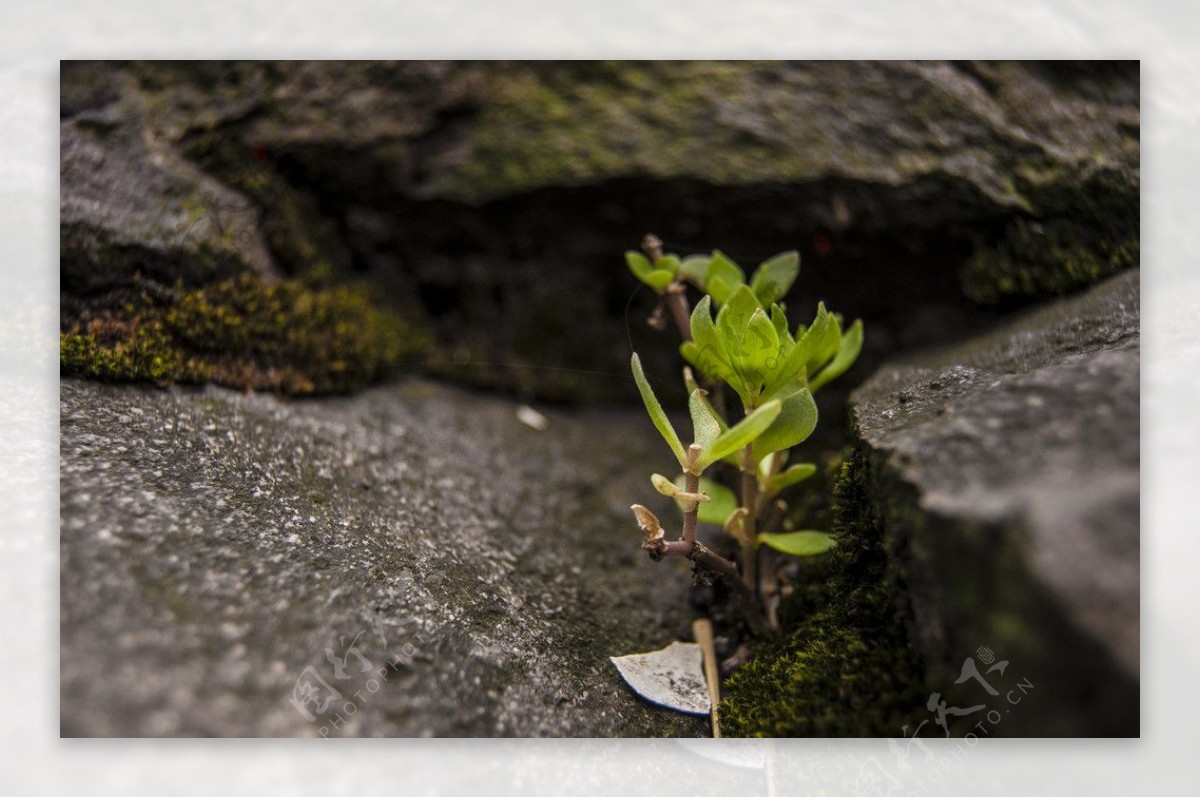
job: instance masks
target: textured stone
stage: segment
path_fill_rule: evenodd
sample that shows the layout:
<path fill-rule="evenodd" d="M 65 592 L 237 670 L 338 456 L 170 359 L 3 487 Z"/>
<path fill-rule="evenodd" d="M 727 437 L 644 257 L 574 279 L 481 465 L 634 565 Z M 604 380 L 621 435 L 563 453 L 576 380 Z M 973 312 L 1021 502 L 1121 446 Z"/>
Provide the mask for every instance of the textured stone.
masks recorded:
<path fill-rule="evenodd" d="M 350 399 L 290 402 L 218 389 L 162 391 L 64 380 L 61 395 L 61 722 L 65 736 L 316 736 L 529 736 L 704 735 L 706 722 L 647 705 L 624 685 L 608 657 L 657 648 L 689 635 L 687 568 L 646 562 L 628 508 L 632 498 L 657 499 L 645 478 L 648 466 L 671 459 L 639 413 L 550 414 L 547 431 L 534 433 L 518 420 L 516 403 L 475 397 L 418 381 L 382 387 Z M 326 695 L 319 678 L 342 695 L 324 708 L 299 700 L 315 719 L 309 722 L 291 702 L 307 683 Z"/>
<path fill-rule="evenodd" d="M 910 594 L 915 620 L 915 640 L 927 662 L 933 687 L 952 685 L 965 658 L 987 646 L 1035 684 L 1038 692 L 1006 721 L 1006 734 L 1107 736 L 1138 734 L 1139 630 L 1139 275 L 1131 273 L 1111 279 L 1080 296 L 1036 310 L 978 339 L 887 367 L 852 395 L 852 415 L 857 432 L 872 458 L 872 499 Z"/>
<path fill-rule="evenodd" d="M 97 280 L 128 281 L 135 272 L 196 277 L 231 267 L 273 268 L 285 274 L 368 275 L 401 310 L 435 319 L 444 342 L 433 367 L 455 379 L 562 399 L 629 396 L 627 383 L 596 379 L 585 371 L 624 372 L 629 333 L 649 365 L 668 366 L 674 347 L 641 331 L 655 299 L 626 272 L 619 255 L 651 230 L 680 252 L 722 249 L 748 267 L 781 250 L 799 248 L 805 264 L 791 303 L 809 313 L 818 299 L 869 324 L 866 364 L 899 349 L 966 332 L 979 321 L 973 302 L 1010 303 L 1077 289 L 1138 262 L 1139 76 L 1137 62 L 1078 64 L 968 62 L 207 62 L 94 64 L 73 62 L 63 69 L 64 321 L 96 305 L 76 298 Z M 201 219 L 200 241 L 164 249 L 161 235 L 193 219 Z M 114 220 L 91 200 L 108 192 L 131 210 Z M 234 220 L 212 230 L 216 206 Z"/>

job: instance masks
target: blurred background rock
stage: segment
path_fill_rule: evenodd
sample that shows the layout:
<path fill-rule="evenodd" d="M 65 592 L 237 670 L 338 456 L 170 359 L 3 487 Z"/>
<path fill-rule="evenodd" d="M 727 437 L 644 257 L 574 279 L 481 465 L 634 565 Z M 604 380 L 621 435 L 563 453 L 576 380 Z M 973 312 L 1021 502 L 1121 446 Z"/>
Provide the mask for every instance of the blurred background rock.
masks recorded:
<path fill-rule="evenodd" d="M 871 333 L 860 376 L 900 348 L 940 343 L 986 324 L 1002 309 L 1080 288 L 1138 262 L 1139 72 L 1137 63 L 685 62 L 215 62 L 65 63 L 61 74 L 63 331 L 91 335 L 101 349 L 130 344 L 136 316 L 163 345 L 177 377 L 296 392 L 353 388 L 398 365 L 423 368 L 460 381 L 560 401 L 633 397 L 625 372 L 631 340 L 653 369 L 674 371 L 673 343 L 643 325 L 656 300 L 627 274 L 619 255 L 652 230 L 680 253 L 721 248 L 747 267 L 782 249 L 800 249 L 803 272 L 788 301 L 807 314 L 820 298 L 850 317 L 863 317 Z M 334 318 L 361 316 L 358 298 L 396 314 L 316 342 L 304 340 L 307 294 L 272 310 L 291 319 L 293 347 L 209 335 L 203 347 L 188 333 L 213 313 L 163 319 L 185 290 L 218 285 L 240 274 L 268 284 L 297 279 Z M 72 368 L 117 377 L 155 372 L 140 349 L 106 369 L 86 352 Z M 331 349 L 345 353 L 340 374 L 310 356 Z M 332 299 L 320 292 L 349 283 L 358 294 Z M 261 308 L 232 313 L 243 323 Z"/>

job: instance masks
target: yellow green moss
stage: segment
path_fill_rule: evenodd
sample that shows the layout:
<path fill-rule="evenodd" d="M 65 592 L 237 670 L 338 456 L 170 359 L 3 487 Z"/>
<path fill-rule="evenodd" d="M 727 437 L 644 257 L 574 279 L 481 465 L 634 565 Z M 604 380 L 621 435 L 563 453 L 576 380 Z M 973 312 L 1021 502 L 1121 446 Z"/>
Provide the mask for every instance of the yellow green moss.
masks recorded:
<path fill-rule="evenodd" d="M 805 565 L 802 584 L 784 606 L 782 634 L 760 642 L 754 659 L 735 672 L 728 682 L 721 713 L 723 731 L 729 736 L 799 737 L 806 736 L 896 736 L 909 713 L 923 701 L 924 673 L 908 647 L 901 601 L 897 600 L 895 576 L 867 498 L 865 457 L 857 452 L 844 463 L 834 491 L 834 531 L 839 544 L 824 560 Z"/>
<path fill-rule="evenodd" d="M 961 274 L 964 293 L 973 300 L 988 305 L 1010 300 L 1065 294 L 1088 286 L 1125 269 L 1138 267 L 1140 255 L 1139 197 L 1137 184 L 1117 170 L 1100 170 L 1082 182 L 1063 181 L 1056 171 L 1021 173 L 1018 187 L 1037 210 L 1037 218 L 1021 218 L 1010 222 L 999 242 L 979 247 L 965 265 Z M 1064 185 L 1080 186 L 1077 190 L 1065 190 Z"/>
<path fill-rule="evenodd" d="M 60 357 L 62 373 L 112 381 L 144 381 L 213 382 L 231 387 L 298 394 L 348 391 L 368 384 L 402 362 L 420 361 L 429 346 L 429 337 L 393 313 L 377 306 L 363 285 L 346 285 L 316 289 L 296 279 L 270 285 L 247 274 L 192 290 L 177 289 L 168 299 L 145 297 L 126 308 L 120 318 L 99 319 L 61 334 Z"/>

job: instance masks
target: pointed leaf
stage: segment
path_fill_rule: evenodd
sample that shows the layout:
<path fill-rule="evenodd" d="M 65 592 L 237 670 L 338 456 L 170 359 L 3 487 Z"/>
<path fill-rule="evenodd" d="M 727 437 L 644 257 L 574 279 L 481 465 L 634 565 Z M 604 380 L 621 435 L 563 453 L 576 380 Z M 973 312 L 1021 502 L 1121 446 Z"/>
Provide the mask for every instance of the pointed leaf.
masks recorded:
<path fill-rule="evenodd" d="M 772 496 L 812 476 L 818 468 L 813 464 L 803 463 L 794 465 L 780 473 L 768 478 L 766 486 L 765 496 Z"/>
<path fill-rule="evenodd" d="M 824 324 L 820 326 L 815 322 L 805 335 L 804 340 L 809 351 L 809 355 L 806 364 L 806 371 L 810 376 L 831 360 L 839 349 L 842 334 L 839 317 L 835 314 L 826 312 L 824 316 L 826 320 Z M 819 303 L 819 313 L 824 310 L 824 303 Z"/>
<path fill-rule="evenodd" d="M 646 379 L 637 353 L 632 356 L 631 365 L 633 374 L 643 401 L 654 425 L 666 441 L 682 467 L 686 467 L 687 459 L 685 450 L 679 438 Z"/>
<path fill-rule="evenodd" d="M 694 435 L 693 442 L 700 446 L 702 450 L 707 449 L 722 432 L 721 428 L 712 411 L 710 405 L 704 400 L 705 392 L 698 389 L 691 392 L 689 399 L 689 407 L 694 429 Z"/>
<path fill-rule="evenodd" d="M 701 470 L 750 444 L 771 425 L 780 413 L 781 403 L 776 399 L 758 408 L 736 424 L 721 434 L 705 452 L 697 459 L 696 468 Z"/>
<path fill-rule="evenodd" d="M 819 372 L 810 382 L 810 390 L 814 391 L 823 385 L 847 371 L 853 364 L 861 351 L 863 343 L 863 330 L 861 320 L 856 320 L 842 337 L 838 351 L 833 360 Z"/>
<path fill-rule="evenodd" d="M 774 256 L 760 265 L 753 276 L 750 287 L 765 306 L 776 302 L 785 295 L 797 278 L 799 271 L 799 252 L 789 251 Z"/>
<path fill-rule="evenodd" d="M 756 462 L 777 451 L 790 448 L 804 441 L 812 434 L 817 422 L 817 408 L 810 392 L 806 389 L 799 389 L 781 400 L 781 411 L 771 425 L 755 440 L 753 453 Z"/>
<path fill-rule="evenodd" d="M 771 322 L 775 329 L 776 333 L 781 345 L 785 345 L 789 348 L 794 344 L 794 340 L 788 329 L 788 324 L 785 311 L 782 305 L 776 304 L 770 305 L 770 316 Z"/>
<path fill-rule="evenodd" d="M 695 360 L 689 360 L 707 376 L 728 381 L 732 373 L 728 355 L 718 333 L 711 314 L 712 299 L 706 295 L 696 306 L 691 314 L 690 325 L 693 341 L 696 347 Z"/>
<path fill-rule="evenodd" d="M 728 300 L 721 308 L 717 315 L 716 326 L 718 334 L 730 363 L 734 365 L 742 353 L 742 342 L 752 316 L 760 307 L 752 292 L 745 286 L 739 286 L 730 296 Z"/>
<path fill-rule="evenodd" d="M 826 311 L 823 301 L 818 306 L 817 316 L 807 329 L 801 327 L 797 328 L 796 344 L 783 360 L 778 370 L 773 373 L 768 380 L 763 392 L 764 397 L 773 397 L 782 390 L 786 389 L 799 378 L 807 375 L 806 367 L 815 350 L 829 335 L 829 328 L 833 323 L 833 316 Z"/>
<path fill-rule="evenodd" d="M 739 286 L 745 283 L 745 275 L 741 268 L 723 253 L 718 250 L 713 251 L 705 276 L 705 290 L 719 303 L 723 303 L 730 294 Z"/>
<path fill-rule="evenodd" d="M 816 531 L 799 531 L 786 533 L 762 533 L 758 535 L 758 540 L 761 545 L 766 545 L 778 551 L 795 556 L 812 556 L 824 553 L 836 545 L 836 540 L 829 534 Z"/>
<path fill-rule="evenodd" d="M 751 316 L 742 339 L 742 350 L 738 365 L 745 381 L 760 385 L 765 383 L 769 372 L 778 367 L 779 359 L 779 342 L 777 334 L 766 313 L 759 307 Z"/>

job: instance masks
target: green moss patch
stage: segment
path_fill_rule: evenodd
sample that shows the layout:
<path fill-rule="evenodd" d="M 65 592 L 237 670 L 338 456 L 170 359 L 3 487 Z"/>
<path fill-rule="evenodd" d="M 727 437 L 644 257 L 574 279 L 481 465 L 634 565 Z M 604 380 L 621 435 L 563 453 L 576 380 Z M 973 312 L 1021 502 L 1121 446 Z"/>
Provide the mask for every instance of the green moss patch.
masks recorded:
<path fill-rule="evenodd" d="M 834 490 L 834 532 L 839 545 L 819 563 L 805 569 L 803 585 L 786 601 L 782 615 L 784 633 L 760 643 L 755 658 L 730 677 L 721 711 L 723 732 L 729 736 L 797 737 L 816 736 L 896 736 L 914 709 L 924 704 L 924 674 L 908 645 L 902 603 L 896 600 L 898 584 L 867 497 L 865 457 L 857 451 L 844 463 Z"/>
<path fill-rule="evenodd" d="M 112 381 L 172 381 L 195 383 L 210 381 L 231 387 L 296 394 L 343 392 L 367 385 L 398 364 L 422 359 L 431 342 L 427 335 L 392 312 L 377 306 L 365 285 L 351 285 L 317 288 L 297 279 L 270 284 L 247 274 L 192 290 L 177 289 L 166 296 L 144 295 L 115 317 L 98 319 L 66 329 L 60 337 L 61 373 Z"/>
<path fill-rule="evenodd" d="M 962 269 L 963 292 L 972 300 L 985 304 L 1065 294 L 1093 284 L 1120 271 L 1138 266 L 1140 255 L 1139 197 L 1137 185 L 1117 171 L 1100 171 L 1082 182 L 1065 184 L 1082 186 L 1073 192 L 1052 181 L 1033 184 L 1034 177 L 1026 174 L 1023 192 L 1038 209 L 1038 217 L 1012 220 L 998 243 L 978 248 Z"/>

